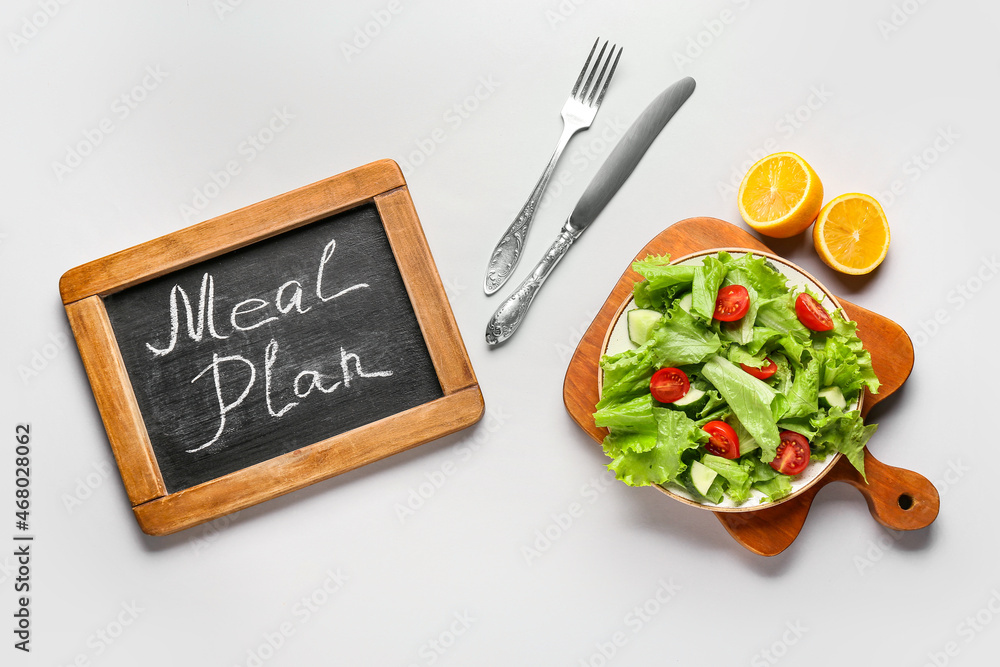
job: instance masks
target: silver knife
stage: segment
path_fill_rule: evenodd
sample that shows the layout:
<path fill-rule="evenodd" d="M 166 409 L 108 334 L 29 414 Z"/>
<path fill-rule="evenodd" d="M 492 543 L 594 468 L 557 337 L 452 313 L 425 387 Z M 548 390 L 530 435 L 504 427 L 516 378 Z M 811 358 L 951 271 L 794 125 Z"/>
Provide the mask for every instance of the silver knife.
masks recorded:
<path fill-rule="evenodd" d="M 564 225 L 559 235 L 530 274 L 498 308 L 487 325 L 486 340 L 489 345 L 494 346 L 508 339 L 521 323 L 532 301 L 545 280 L 573 243 L 596 218 L 630 175 L 653 141 L 670 119 L 691 95 L 695 87 L 695 81 L 689 76 L 673 84 L 654 99 L 629 128 L 594 177 Z"/>

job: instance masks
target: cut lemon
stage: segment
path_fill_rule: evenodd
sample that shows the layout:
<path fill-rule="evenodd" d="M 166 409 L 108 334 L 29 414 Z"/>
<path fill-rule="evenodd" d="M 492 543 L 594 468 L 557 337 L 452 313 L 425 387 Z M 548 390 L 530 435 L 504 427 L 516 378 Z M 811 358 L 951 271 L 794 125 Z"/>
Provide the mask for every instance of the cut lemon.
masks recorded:
<path fill-rule="evenodd" d="M 750 227 L 763 235 L 780 238 L 790 237 L 802 232 L 814 221 L 822 206 L 823 190 L 821 181 L 810 165 L 795 153 L 783 152 L 764 157 L 752 166 L 742 180 L 738 195 L 739 210 L 743 218 Z"/>
<path fill-rule="evenodd" d="M 889 226 L 882 208 L 874 198 L 865 194 L 851 193 L 839 196 L 825 205 L 819 214 L 813 234 L 815 248 L 821 259 L 830 267 L 843 273 L 855 275 L 867 274 L 876 268 L 886 256 L 890 241 Z"/>

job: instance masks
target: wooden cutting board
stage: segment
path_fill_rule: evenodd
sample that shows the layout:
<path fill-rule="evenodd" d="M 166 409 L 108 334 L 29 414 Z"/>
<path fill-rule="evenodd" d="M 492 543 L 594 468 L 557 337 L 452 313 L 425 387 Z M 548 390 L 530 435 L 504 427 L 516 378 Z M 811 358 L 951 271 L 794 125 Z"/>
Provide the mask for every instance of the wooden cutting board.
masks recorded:
<path fill-rule="evenodd" d="M 939 507 L 938 492 L 928 479 L 916 473 L 882 464 L 865 449 L 866 483 L 844 456 L 814 484 L 786 501 L 771 507 L 734 512 L 714 512 L 727 531 L 743 546 L 760 555 L 776 555 L 789 546 L 799 534 L 815 495 L 826 484 L 836 481 L 848 482 L 862 493 L 874 518 L 887 527 L 898 530 L 911 530 L 926 527 L 936 518 Z M 573 420 L 596 441 L 602 442 L 608 430 L 595 426 L 592 414 L 599 398 L 597 380 L 603 340 L 621 303 L 631 295 L 633 283 L 642 279 L 629 265 L 581 340 L 569 364 L 564 383 L 564 402 Z M 878 395 L 865 394 L 862 415 L 897 390 L 909 376 L 913 366 L 913 346 L 906 332 L 891 320 L 842 299 L 838 299 L 850 318 L 858 322 L 858 335 L 871 354 L 873 367 L 881 382 Z M 772 252 L 765 245 L 744 230 L 718 219 L 699 217 L 680 221 L 660 233 L 636 255 L 636 259 L 668 253 L 675 258 L 712 248 L 734 248 Z"/>

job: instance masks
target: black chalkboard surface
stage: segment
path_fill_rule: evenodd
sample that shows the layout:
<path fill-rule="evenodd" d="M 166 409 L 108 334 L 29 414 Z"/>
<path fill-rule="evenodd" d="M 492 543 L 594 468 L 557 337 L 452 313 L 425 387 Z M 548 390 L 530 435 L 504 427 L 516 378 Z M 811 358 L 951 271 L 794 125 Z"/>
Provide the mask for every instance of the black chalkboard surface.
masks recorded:
<path fill-rule="evenodd" d="M 380 160 L 72 268 L 60 279 L 60 294 L 134 514 L 143 531 L 154 536 L 170 534 L 296 490 L 470 426 L 483 417 L 483 397 L 401 171 L 392 160 Z"/>
<path fill-rule="evenodd" d="M 168 492 L 173 493 L 441 397 L 442 392 L 375 205 L 366 205 L 106 297 L 105 305 Z"/>

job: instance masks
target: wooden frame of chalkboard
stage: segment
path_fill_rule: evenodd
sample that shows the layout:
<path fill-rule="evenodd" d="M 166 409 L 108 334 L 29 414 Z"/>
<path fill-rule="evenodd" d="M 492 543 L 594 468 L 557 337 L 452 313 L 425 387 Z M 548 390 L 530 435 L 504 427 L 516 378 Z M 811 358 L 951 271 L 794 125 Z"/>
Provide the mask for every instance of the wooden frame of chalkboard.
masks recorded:
<path fill-rule="evenodd" d="M 482 394 L 400 169 L 394 161 L 381 160 L 178 231 L 72 269 L 59 281 L 62 300 L 136 519 L 145 534 L 166 535 L 229 514 L 471 426 L 482 417 L 484 406 Z M 380 220 L 440 388 L 437 398 L 190 486 L 173 490 L 165 480 L 133 382 L 105 301 L 111 296 L 214 260 L 257 249 L 326 220 L 364 206 L 374 207 Z M 355 373 L 362 373 L 356 357 L 340 349 L 346 379 L 350 380 L 348 358 L 353 356 Z M 217 368 L 215 378 L 220 407 L 224 405 Z M 328 246 L 323 252 L 323 262 L 333 250 Z M 276 303 L 282 311 L 280 288 Z M 312 380 L 320 386 L 319 374 Z"/>

